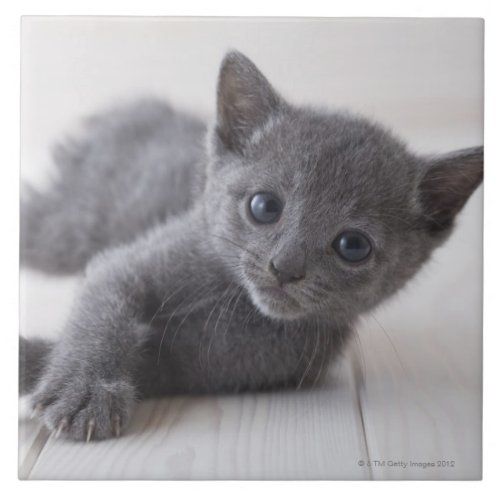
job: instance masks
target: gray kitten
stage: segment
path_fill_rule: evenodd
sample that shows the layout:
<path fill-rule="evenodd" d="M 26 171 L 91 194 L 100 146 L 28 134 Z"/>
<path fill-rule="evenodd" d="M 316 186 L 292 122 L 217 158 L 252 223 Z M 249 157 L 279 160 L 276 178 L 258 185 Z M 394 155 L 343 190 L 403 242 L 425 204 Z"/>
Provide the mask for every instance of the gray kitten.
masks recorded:
<path fill-rule="evenodd" d="M 78 441 L 119 436 L 137 398 L 179 393 L 200 393 L 300 387 L 318 382 L 346 342 L 355 319 L 403 286 L 450 233 L 455 217 L 483 178 L 483 147 L 464 150 L 433 159 L 416 157 L 398 140 L 377 125 L 347 114 L 291 106 L 276 92 L 250 60 L 233 51 L 223 59 L 218 82 L 216 122 L 204 147 L 205 125 L 154 100 L 140 102 L 88 120 L 87 136 L 54 152 L 59 175 L 49 192 L 30 191 L 22 203 L 21 262 L 48 272 L 65 273 L 85 270 L 85 281 L 59 342 L 21 340 L 21 390 L 32 391 L 32 405 L 49 428 Z"/>

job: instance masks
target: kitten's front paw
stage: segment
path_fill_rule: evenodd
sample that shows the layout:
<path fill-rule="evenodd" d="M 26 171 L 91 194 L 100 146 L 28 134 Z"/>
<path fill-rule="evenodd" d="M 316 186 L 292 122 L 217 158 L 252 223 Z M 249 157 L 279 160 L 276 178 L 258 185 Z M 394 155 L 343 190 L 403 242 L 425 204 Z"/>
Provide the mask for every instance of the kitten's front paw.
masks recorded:
<path fill-rule="evenodd" d="M 32 398 L 32 405 L 35 412 L 43 421 L 48 428 L 56 432 L 56 438 L 60 435 L 76 440 L 84 440 L 103 439 L 120 436 L 122 429 L 127 423 L 134 400 L 134 389 L 132 385 L 124 380 L 107 381 L 92 377 L 78 376 L 66 377 L 56 376 L 49 374 L 41 380 Z"/>

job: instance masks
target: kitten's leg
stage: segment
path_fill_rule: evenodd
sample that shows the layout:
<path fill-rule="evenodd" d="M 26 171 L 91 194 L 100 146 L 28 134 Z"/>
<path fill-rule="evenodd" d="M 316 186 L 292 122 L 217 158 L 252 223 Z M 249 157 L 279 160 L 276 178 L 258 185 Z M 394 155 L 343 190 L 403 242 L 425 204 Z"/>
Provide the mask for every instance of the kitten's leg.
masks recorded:
<path fill-rule="evenodd" d="M 35 338 L 27 339 L 21 336 L 19 346 L 19 390 L 20 394 L 24 394 L 32 390 L 40 377 L 43 370 L 47 363 L 48 358 L 53 347 L 53 342 L 46 339 Z"/>
<path fill-rule="evenodd" d="M 47 367 L 33 394 L 32 404 L 49 428 L 77 440 L 100 439 L 118 435 L 128 419 L 136 396 L 137 370 L 143 344 L 153 330 L 149 326 L 151 317 L 145 317 L 145 311 L 151 311 L 149 300 L 152 296 L 159 297 L 165 309 L 175 307 L 186 293 L 190 282 L 198 289 L 199 283 L 215 277 L 192 275 L 192 270 L 202 267 L 209 272 L 218 272 L 210 265 L 200 266 L 194 239 L 201 233 L 195 216 L 191 221 L 188 214 L 176 224 L 170 224 L 128 246 L 109 251 L 89 267 L 83 290 L 74 307 L 63 336 L 51 353 Z M 185 288 L 177 298 L 180 284 Z"/>
<path fill-rule="evenodd" d="M 142 286 L 135 290 L 125 282 L 134 279 L 132 275 L 127 277 L 120 265 L 116 265 L 110 260 L 109 277 L 104 268 L 91 271 L 86 279 L 83 290 L 75 305 L 61 337 L 51 352 L 46 366 L 31 398 L 33 408 L 49 429 L 78 440 L 107 438 L 119 434 L 122 426 L 126 424 L 135 398 L 134 370 L 140 353 L 141 343 L 148 333 L 145 325 L 139 321 L 139 310 L 142 300 Z"/>

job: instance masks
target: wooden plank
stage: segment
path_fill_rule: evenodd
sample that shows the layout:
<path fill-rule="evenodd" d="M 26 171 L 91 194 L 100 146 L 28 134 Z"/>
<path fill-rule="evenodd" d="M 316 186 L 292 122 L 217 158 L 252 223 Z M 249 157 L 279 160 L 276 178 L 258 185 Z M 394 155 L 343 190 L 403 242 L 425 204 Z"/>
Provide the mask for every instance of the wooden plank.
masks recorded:
<path fill-rule="evenodd" d="M 87 444 L 49 439 L 30 475 L 31 479 L 366 479 L 370 477 L 369 468 L 359 466 L 358 461 L 367 459 L 357 399 L 349 363 L 345 361 L 324 387 L 309 390 L 213 397 L 179 397 L 144 402 L 138 407 L 128 432 L 119 439 Z"/>
<path fill-rule="evenodd" d="M 364 384 L 360 389 L 360 399 L 370 458 L 375 479 L 479 479 L 481 475 L 481 450 L 482 316 L 481 193 L 477 193 L 464 214 L 455 234 L 445 247 L 434 255 L 433 261 L 411 286 L 392 302 L 359 325 L 360 347 L 358 351 L 358 369 L 364 373 Z M 403 468 L 399 461 L 420 463 L 431 462 L 436 466 L 416 466 Z M 438 460 L 452 461 L 454 466 L 437 467 Z M 373 460 L 386 461 L 385 465 L 373 463 Z"/>

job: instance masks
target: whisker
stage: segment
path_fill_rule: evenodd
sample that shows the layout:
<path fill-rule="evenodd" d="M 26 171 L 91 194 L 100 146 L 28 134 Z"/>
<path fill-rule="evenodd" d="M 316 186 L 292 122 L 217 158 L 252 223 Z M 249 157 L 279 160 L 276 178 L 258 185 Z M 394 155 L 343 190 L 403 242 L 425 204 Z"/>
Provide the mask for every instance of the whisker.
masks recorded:
<path fill-rule="evenodd" d="M 410 379 L 410 378 L 397 349 L 394 343 L 386 330 L 378 320 L 375 316 L 373 312 L 370 312 L 370 314 L 381 330 L 385 335 L 391 347 L 394 352 L 403 371 L 408 380 Z"/>
<path fill-rule="evenodd" d="M 220 296 L 219 296 L 209 314 L 203 327 L 202 331 L 205 332 L 207 331 L 209 323 L 214 312 L 217 307 L 222 300 L 224 300 L 225 295 L 226 295 L 233 285 L 231 282 Z M 199 357 L 200 366 L 203 366 L 202 353 L 202 349 L 203 337 L 205 336 L 200 336 L 200 344 L 198 357 Z"/>
<path fill-rule="evenodd" d="M 163 345 L 167 330 L 173 318 L 180 309 L 184 303 L 187 299 L 191 299 L 193 297 L 193 293 L 184 298 L 177 306 L 171 314 L 166 323 L 163 329 L 163 330 L 158 350 L 157 364 L 159 365 L 161 357 L 161 353 Z M 198 289 L 194 292 L 200 292 L 200 289 Z"/>
<path fill-rule="evenodd" d="M 329 334 L 326 332 L 324 332 L 323 337 L 323 351 L 321 359 L 321 364 L 318 371 L 316 376 L 313 382 L 312 387 L 315 387 L 318 382 L 323 374 L 324 365 L 325 361 L 328 356 L 327 343 L 329 344 Z"/>
<path fill-rule="evenodd" d="M 320 337 L 318 320 L 316 317 L 316 341 L 315 343 L 314 350 L 307 366 L 296 388 L 298 390 L 301 388 L 311 368 L 313 363 L 315 360 L 317 353 L 318 348 L 319 350 L 319 341 Z"/>
<path fill-rule="evenodd" d="M 237 296 L 232 309 L 231 313 L 227 322 L 227 326 L 224 335 L 225 339 L 227 335 L 229 330 L 232 319 L 238 303 L 244 291 L 244 287 L 241 287 L 240 291 Z"/>
<path fill-rule="evenodd" d="M 213 233 L 211 233 L 211 235 L 222 240 L 227 242 L 233 245 L 243 251 L 251 255 L 258 260 L 259 260 L 259 256 L 253 252 L 239 244 L 229 238 L 228 237 Z"/>
<path fill-rule="evenodd" d="M 203 289 L 202 288 L 202 292 L 196 296 L 192 305 L 188 310 L 184 317 L 182 318 L 173 334 L 170 344 L 170 351 L 172 351 L 174 343 L 178 333 L 183 325 L 187 319 L 191 314 L 199 305 L 198 299 L 209 293 L 209 294 L 214 293 L 217 289 L 217 287 L 213 288 Z"/>
<path fill-rule="evenodd" d="M 218 328 L 219 323 L 222 317 L 226 314 L 229 309 L 231 303 L 235 296 L 238 291 L 238 288 L 236 288 L 235 293 L 230 293 L 230 296 L 228 298 L 220 308 L 220 311 L 214 326 L 210 342 L 207 349 L 207 367 L 210 363 L 210 355 L 214 340 L 217 338 Z"/>

